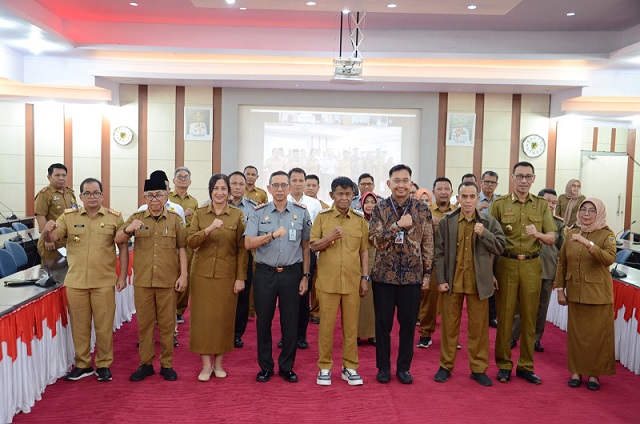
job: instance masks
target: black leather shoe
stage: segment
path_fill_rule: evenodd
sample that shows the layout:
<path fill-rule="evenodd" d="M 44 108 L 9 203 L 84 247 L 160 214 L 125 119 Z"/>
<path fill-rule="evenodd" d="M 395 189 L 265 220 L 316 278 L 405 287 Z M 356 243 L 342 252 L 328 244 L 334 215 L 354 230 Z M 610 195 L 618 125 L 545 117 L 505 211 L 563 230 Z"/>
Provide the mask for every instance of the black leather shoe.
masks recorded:
<path fill-rule="evenodd" d="M 178 377 L 176 371 L 171 368 L 161 368 L 160 372 L 159 372 L 161 376 L 163 376 L 165 380 L 170 381 L 176 381 Z"/>
<path fill-rule="evenodd" d="M 269 378 L 274 375 L 274 371 L 267 371 L 261 370 L 257 373 L 256 380 L 258 382 L 267 382 L 271 379 Z"/>
<path fill-rule="evenodd" d="M 497 328 L 497 320 L 494 318 L 489 320 L 489 326 L 493 328 Z"/>
<path fill-rule="evenodd" d="M 234 340 L 234 348 L 243 348 L 244 345 L 242 339 L 239 337 L 235 337 Z"/>
<path fill-rule="evenodd" d="M 399 379 L 402 384 L 411 384 L 413 380 L 411 374 L 407 371 L 397 371 L 396 374 L 397 378 Z"/>
<path fill-rule="evenodd" d="M 304 338 L 299 338 L 297 342 L 297 348 L 302 350 L 307 349 L 308 349 L 309 345 L 307 340 Z"/>
<path fill-rule="evenodd" d="M 283 345 L 283 344 L 282 340 L 280 340 L 277 345 L 278 350 L 279 349 L 282 349 Z"/>
<path fill-rule="evenodd" d="M 534 351 L 539 352 L 544 352 L 544 350 L 543 346 L 542 346 L 540 341 L 536 340 L 534 346 Z"/>
<path fill-rule="evenodd" d="M 597 391 L 600 387 L 599 381 L 595 381 L 589 380 L 586 385 L 589 390 Z"/>
<path fill-rule="evenodd" d="M 568 381 L 568 386 L 573 388 L 577 388 L 581 385 L 582 381 L 582 376 L 579 376 L 581 377 L 576 379 L 572 378 Z"/>
<path fill-rule="evenodd" d="M 155 372 L 152 365 L 141 365 L 130 377 L 130 381 L 136 382 L 144 380 L 145 378 L 154 374 L 155 374 Z"/>
<path fill-rule="evenodd" d="M 434 380 L 441 383 L 446 382 L 449 378 L 451 374 L 452 373 L 448 370 L 442 367 L 440 367 L 434 377 Z"/>
<path fill-rule="evenodd" d="M 504 369 L 500 369 L 497 375 L 497 380 L 502 383 L 510 382 L 511 372 L 512 371 Z"/>
<path fill-rule="evenodd" d="M 388 370 L 379 370 L 377 374 L 376 378 L 379 383 L 389 383 L 391 378 L 390 373 Z"/>
<path fill-rule="evenodd" d="M 471 379 L 476 381 L 481 385 L 486 387 L 491 386 L 492 386 L 492 380 L 484 373 L 471 373 L 470 377 Z"/>
<path fill-rule="evenodd" d="M 512 340 L 510 346 L 511 349 L 515 349 L 513 348 L 517 347 L 517 340 Z"/>
<path fill-rule="evenodd" d="M 318 317 L 310 317 L 310 319 L 309 319 L 311 323 L 318 325 L 320 322 L 320 318 Z"/>
<path fill-rule="evenodd" d="M 516 376 L 517 376 L 524 379 L 528 381 L 529 383 L 538 385 L 542 383 L 542 381 L 534 372 L 525 370 L 518 370 L 517 368 L 516 372 Z"/>
<path fill-rule="evenodd" d="M 179 346 L 179 342 L 178 341 L 177 336 L 174 335 L 174 347 L 178 347 Z"/>
<path fill-rule="evenodd" d="M 298 378 L 296 374 L 292 371 L 285 371 L 279 370 L 279 376 L 281 376 L 285 381 L 290 383 L 294 383 L 298 382 Z"/>

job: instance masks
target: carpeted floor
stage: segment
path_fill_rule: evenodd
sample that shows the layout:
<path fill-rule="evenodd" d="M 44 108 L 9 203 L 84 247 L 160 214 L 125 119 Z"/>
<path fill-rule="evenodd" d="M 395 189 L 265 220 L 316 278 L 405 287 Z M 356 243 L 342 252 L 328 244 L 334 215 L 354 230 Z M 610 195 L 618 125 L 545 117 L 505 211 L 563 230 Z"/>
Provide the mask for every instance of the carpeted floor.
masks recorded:
<path fill-rule="evenodd" d="M 136 322 L 128 323 L 114 335 L 115 359 L 112 369 L 114 380 L 109 383 L 98 383 L 93 376 L 76 382 L 59 381 L 49 387 L 29 414 L 15 415 L 14 423 L 212 423 L 329 423 L 354 422 L 358 423 L 491 422 L 546 423 L 551 422 L 640 423 L 640 378 L 618 364 L 616 376 L 602 377 L 600 392 L 590 392 L 584 384 L 576 390 L 567 386 L 569 374 L 566 368 L 566 334 L 549 323 L 543 339 L 545 353 L 535 353 L 535 371 L 544 380 L 542 385 L 534 386 L 514 376 L 508 385 L 495 382 L 496 366 L 492 361 L 487 374 L 494 380 L 494 387 L 482 387 L 470 379 L 466 342 L 466 325 L 464 321 L 460 340 L 464 348 L 458 352 L 455 372 L 447 383 L 436 383 L 432 377 L 438 369 L 440 341 L 439 329 L 434 335 L 434 344 L 427 349 L 416 349 L 411 370 L 415 382 L 410 385 L 402 385 L 394 376 L 389 384 L 379 384 L 375 379 L 375 347 L 367 345 L 360 346 L 360 372 L 365 382 L 364 386 L 352 387 L 340 379 L 340 334 L 337 328 L 334 355 L 333 385 L 326 387 L 316 386 L 317 365 L 317 325 L 309 324 L 310 349 L 299 351 L 294 369 L 301 379 L 297 384 L 286 383 L 276 375 L 267 383 L 256 383 L 257 363 L 255 321 L 251 318 L 244 339 L 245 347 L 226 355 L 223 365 L 229 377 L 202 383 L 197 381 L 200 365 L 199 356 L 188 351 L 188 311 L 185 324 L 180 325 L 179 346 L 175 351 L 174 368 L 180 376 L 177 382 L 166 382 L 157 374 L 137 383 L 129 382 L 128 377 L 138 367 Z M 392 365 L 397 351 L 397 336 L 392 339 Z M 274 340 L 279 338 L 278 319 L 274 319 Z M 490 328 L 491 356 L 496 331 Z M 273 347 L 277 365 L 278 348 Z M 519 355 L 516 347 L 513 359 Z M 154 366 L 159 371 L 157 359 Z"/>

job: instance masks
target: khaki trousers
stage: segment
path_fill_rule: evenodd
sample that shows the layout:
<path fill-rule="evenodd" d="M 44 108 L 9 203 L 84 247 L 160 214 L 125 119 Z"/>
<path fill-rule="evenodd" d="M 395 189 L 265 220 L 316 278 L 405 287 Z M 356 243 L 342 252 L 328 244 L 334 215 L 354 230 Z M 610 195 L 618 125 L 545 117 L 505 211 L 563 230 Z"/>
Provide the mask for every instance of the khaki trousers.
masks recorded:
<path fill-rule="evenodd" d="M 134 285 L 134 299 L 138 323 L 139 351 L 140 365 L 151 365 L 155 356 L 154 333 L 156 319 L 158 323 L 161 350 L 160 361 L 162 368 L 172 368 L 172 363 L 174 348 L 174 335 L 176 315 L 176 301 L 178 292 L 172 287 L 166 288 L 140 287 Z"/>
<path fill-rule="evenodd" d="M 438 309 L 438 302 L 440 297 L 440 293 L 432 281 L 431 285 L 434 288 L 421 291 L 420 308 L 418 317 L 420 325 L 420 337 L 430 337 L 435 332 L 436 326 L 436 321 Z"/>
<path fill-rule="evenodd" d="M 332 356 L 335 325 L 338 309 L 341 308 L 341 320 L 343 340 L 342 365 L 345 367 L 357 370 L 359 365 L 357 346 L 358 316 L 359 318 L 360 299 L 358 291 L 348 294 L 329 293 L 316 289 L 316 295 L 319 301 L 320 311 L 320 320 L 318 337 L 319 347 L 319 354 L 318 367 L 321 369 L 331 369 L 333 364 Z"/>
<path fill-rule="evenodd" d="M 488 367 L 489 352 L 488 311 L 489 306 L 488 299 L 480 300 L 477 294 L 451 293 L 442 295 L 441 328 L 441 343 L 440 366 L 452 372 L 456 357 L 463 303 L 466 297 L 468 322 L 468 352 L 470 363 L 470 368 L 473 373 L 485 373 Z"/>
<path fill-rule="evenodd" d="M 66 291 L 71 323 L 72 335 L 75 351 L 75 366 L 81 368 L 87 368 L 91 366 L 91 341 L 92 317 L 95 328 L 97 353 L 95 359 L 95 363 L 97 368 L 110 367 L 113 361 L 113 330 L 115 310 L 115 286 L 87 289 L 79 289 L 66 287 Z"/>
<path fill-rule="evenodd" d="M 496 302 L 498 321 L 495 349 L 495 359 L 499 369 L 513 370 L 513 363 L 511 356 L 511 335 L 516 308 L 519 304 L 521 323 L 521 334 L 520 355 L 517 366 L 519 370 L 533 371 L 534 347 L 537 314 L 540 298 L 542 265 L 540 259 L 521 260 L 499 257 L 496 275 L 499 285 L 499 289 L 496 293 Z"/>
<path fill-rule="evenodd" d="M 193 254 L 193 250 L 187 246 L 187 255 L 188 263 L 187 261 L 188 277 L 188 283 L 186 289 L 182 292 L 177 292 L 176 303 L 177 314 L 182 315 L 184 314 L 188 306 L 190 289 L 191 283 L 191 265 Z"/>

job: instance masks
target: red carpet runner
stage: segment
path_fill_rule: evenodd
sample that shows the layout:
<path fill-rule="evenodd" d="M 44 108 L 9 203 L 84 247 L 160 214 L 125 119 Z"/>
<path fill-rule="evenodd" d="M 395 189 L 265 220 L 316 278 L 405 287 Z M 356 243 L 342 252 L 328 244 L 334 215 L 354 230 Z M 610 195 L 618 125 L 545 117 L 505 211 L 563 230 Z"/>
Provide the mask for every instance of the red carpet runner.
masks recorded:
<path fill-rule="evenodd" d="M 454 372 L 449 382 L 442 384 L 434 382 L 433 376 L 438 369 L 440 338 L 439 328 L 435 334 L 433 345 L 427 349 L 416 349 L 411 370 L 414 380 L 413 385 L 402 385 L 394 376 L 389 384 L 381 385 L 375 379 L 375 347 L 366 345 L 360 347 L 360 372 L 365 382 L 364 386 L 350 387 L 340 377 L 340 334 L 337 328 L 334 355 L 333 384 L 327 387 L 316 386 L 317 325 L 309 324 L 309 350 L 298 351 L 295 370 L 301 380 L 296 384 L 286 383 L 276 375 L 267 383 L 256 383 L 257 364 L 255 322 L 251 318 L 244 338 L 245 346 L 227 355 L 222 363 L 229 377 L 201 383 L 196 378 L 200 370 L 200 358 L 188 351 L 188 321 L 180 326 L 179 345 L 175 352 L 174 367 L 180 378 L 175 382 L 166 382 L 157 374 L 139 383 L 129 382 L 128 377 L 138 366 L 136 321 L 126 325 L 114 335 L 115 359 L 112 369 L 114 380 L 109 383 L 98 383 L 93 376 L 76 382 L 60 380 L 48 388 L 30 414 L 20 414 L 14 417 L 14 423 L 261 423 L 425 423 L 497 422 L 540 423 L 555 422 L 640 423 L 640 378 L 617 364 L 617 376 L 601 378 L 600 392 L 590 392 L 584 384 L 576 390 L 566 386 L 570 375 L 566 369 L 566 334 L 548 323 L 543 339 L 545 353 L 535 353 L 535 371 L 544 380 L 542 385 L 534 386 L 514 376 L 509 384 L 495 382 L 497 367 L 490 362 L 488 374 L 494 381 L 494 387 L 484 388 L 471 380 L 466 349 L 466 321 L 461 334 L 463 349 L 459 351 Z M 392 341 L 392 365 L 397 351 L 397 336 Z M 493 360 L 494 329 L 490 329 L 491 360 Z M 279 340 L 277 317 L 274 321 L 274 340 Z M 514 358 L 518 357 L 519 347 L 514 350 Z M 274 346 L 276 365 L 278 351 Z M 157 358 L 154 367 L 159 372 Z"/>

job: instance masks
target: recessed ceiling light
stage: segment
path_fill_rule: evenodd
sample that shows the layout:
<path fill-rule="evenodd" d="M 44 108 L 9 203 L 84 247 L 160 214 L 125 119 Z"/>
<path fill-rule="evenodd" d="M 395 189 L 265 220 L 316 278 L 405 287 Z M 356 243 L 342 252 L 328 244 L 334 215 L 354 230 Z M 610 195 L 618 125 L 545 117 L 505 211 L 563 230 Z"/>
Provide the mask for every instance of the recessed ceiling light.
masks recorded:
<path fill-rule="evenodd" d="M 569 12 L 565 15 L 571 17 L 576 15 L 576 13 L 574 12 Z"/>
<path fill-rule="evenodd" d="M 231 5 L 235 4 L 235 0 L 225 0 L 227 4 Z"/>
<path fill-rule="evenodd" d="M 344 14 L 348 14 L 351 12 L 347 9 L 343 9 L 342 12 Z"/>
<path fill-rule="evenodd" d="M 389 8 L 396 8 L 397 6 L 396 4 L 392 3 L 391 3 L 386 6 Z"/>
<path fill-rule="evenodd" d="M 245 11 L 243 10 L 247 10 L 247 8 L 245 7 L 241 7 L 238 9 Z"/>
<path fill-rule="evenodd" d="M 138 3 L 134 2 L 130 2 L 129 4 L 134 7 L 138 6 Z"/>
<path fill-rule="evenodd" d="M 305 5 L 311 6 L 315 6 L 317 3 L 314 1 L 309 1 L 305 3 L 307 4 Z"/>
<path fill-rule="evenodd" d="M 468 5 L 467 8 L 470 10 L 474 10 L 478 7 L 476 5 L 470 4 L 472 5 Z"/>

